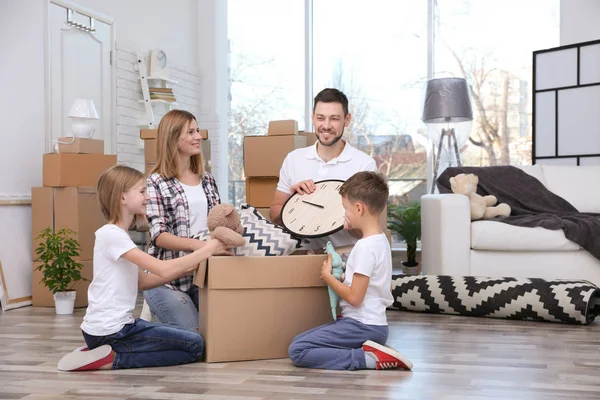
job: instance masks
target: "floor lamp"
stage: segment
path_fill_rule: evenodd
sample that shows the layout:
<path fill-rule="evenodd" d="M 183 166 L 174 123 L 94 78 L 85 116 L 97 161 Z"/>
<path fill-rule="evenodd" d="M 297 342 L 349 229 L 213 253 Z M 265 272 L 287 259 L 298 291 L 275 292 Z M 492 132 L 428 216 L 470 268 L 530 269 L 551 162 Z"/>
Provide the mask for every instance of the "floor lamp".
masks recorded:
<path fill-rule="evenodd" d="M 448 150 L 450 154 L 454 153 L 458 166 L 461 166 L 459 151 L 459 145 L 454 127 L 450 127 L 451 124 L 470 121 L 473 119 L 469 89 L 465 78 L 438 78 L 427 81 L 424 107 L 422 120 L 427 124 L 446 124 L 446 128 L 441 128 L 434 166 L 434 175 L 430 193 L 434 193 L 435 186 L 438 175 L 440 160 L 444 139 L 447 139 Z M 435 142 L 439 137 L 430 137 Z M 436 131 L 435 136 L 438 135 Z"/>

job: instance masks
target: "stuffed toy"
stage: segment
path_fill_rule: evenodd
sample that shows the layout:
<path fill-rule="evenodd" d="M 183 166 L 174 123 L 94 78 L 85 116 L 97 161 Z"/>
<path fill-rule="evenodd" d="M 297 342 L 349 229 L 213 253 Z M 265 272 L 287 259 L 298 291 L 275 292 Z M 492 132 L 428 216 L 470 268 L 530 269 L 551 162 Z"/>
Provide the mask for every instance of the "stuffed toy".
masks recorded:
<path fill-rule="evenodd" d="M 231 204 L 219 204 L 211 209 L 208 215 L 207 220 L 208 229 L 211 237 L 222 241 L 223 243 L 232 247 L 239 247 L 245 245 L 246 241 L 242 235 L 243 229 L 239 214 Z"/>
<path fill-rule="evenodd" d="M 497 216 L 509 216 L 511 212 L 511 208 L 508 204 L 504 203 L 497 204 L 497 198 L 491 195 L 483 196 L 477 194 L 478 177 L 473 174 L 460 174 L 450 178 L 451 189 L 453 193 L 466 195 L 469 199 L 470 203 L 471 220 L 491 219 Z"/>
<path fill-rule="evenodd" d="M 332 255 L 332 274 L 337 280 L 341 279 L 343 272 L 343 260 L 341 256 L 336 252 L 331 242 L 329 240 L 326 245 L 326 253 Z M 330 306 L 332 311 L 332 315 L 335 322 L 337 316 L 337 305 L 339 298 L 337 294 L 332 288 L 328 286 L 329 297 L 330 301 Z"/>

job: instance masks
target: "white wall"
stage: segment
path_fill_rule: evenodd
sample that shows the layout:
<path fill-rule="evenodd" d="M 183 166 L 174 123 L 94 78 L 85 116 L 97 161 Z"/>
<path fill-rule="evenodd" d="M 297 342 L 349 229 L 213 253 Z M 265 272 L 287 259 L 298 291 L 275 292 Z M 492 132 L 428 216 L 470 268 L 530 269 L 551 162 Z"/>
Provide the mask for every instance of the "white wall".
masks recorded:
<path fill-rule="evenodd" d="M 600 39 L 600 1 L 596 0 L 561 0 L 560 7 L 560 46 Z"/>

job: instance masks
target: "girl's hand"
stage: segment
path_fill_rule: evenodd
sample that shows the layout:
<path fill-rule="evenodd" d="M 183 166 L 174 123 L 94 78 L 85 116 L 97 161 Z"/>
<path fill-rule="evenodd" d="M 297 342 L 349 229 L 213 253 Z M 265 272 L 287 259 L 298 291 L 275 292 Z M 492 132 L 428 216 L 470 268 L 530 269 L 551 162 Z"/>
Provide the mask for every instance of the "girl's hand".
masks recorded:
<path fill-rule="evenodd" d="M 210 255 L 227 255 L 231 256 L 234 255 L 230 247 L 226 246 L 224 243 L 217 239 L 210 238 L 206 242 L 205 246 L 209 251 Z"/>
<path fill-rule="evenodd" d="M 332 272 L 332 255 L 328 254 L 327 260 L 323 262 L 321 273 L 321 279 L 325 281 L 327 276 L 331 276 Z"/>

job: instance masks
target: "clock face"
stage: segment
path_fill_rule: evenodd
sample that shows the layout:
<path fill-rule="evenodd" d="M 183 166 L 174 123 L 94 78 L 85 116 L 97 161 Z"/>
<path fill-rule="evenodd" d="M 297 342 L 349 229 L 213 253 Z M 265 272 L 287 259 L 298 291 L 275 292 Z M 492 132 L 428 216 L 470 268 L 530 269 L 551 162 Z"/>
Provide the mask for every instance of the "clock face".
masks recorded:
<path fill-rule="evenodd" d="M 161 68 L 165 68 L 167 65 L 167 57 L 164 51 L 160 50 L 161 51 L 158 51 L 156 58 L 157 56 L 158 63 Z"/>
<path fill-rule="evenodd" d="M 344 181 L 340 180 L 325 180 L 323 181 L 315 182 L 316 189 L 313 193 L 301 195 L 295 192 L 286 202 L 282 208 L 281 215 L 282 225 L 293 234 L 299 237 L 306 238 L 317 238 L 329 235 L 342 229 L 344 225 L 344 219 L 345 211 L 342 204 L 342 199 L 339 193 L 339 189 Z"/>

